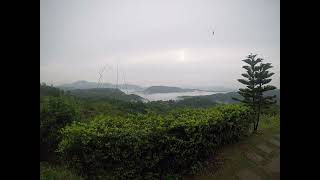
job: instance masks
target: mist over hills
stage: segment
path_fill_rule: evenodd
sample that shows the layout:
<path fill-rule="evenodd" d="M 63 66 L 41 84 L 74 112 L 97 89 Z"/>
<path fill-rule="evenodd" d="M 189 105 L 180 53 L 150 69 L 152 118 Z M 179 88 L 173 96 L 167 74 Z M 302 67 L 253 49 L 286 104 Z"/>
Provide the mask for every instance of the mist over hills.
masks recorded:
<path fill-rule="evenodd" d="M 200 99 L 204 99 L 216 103 L 237 103 L 237 101 L 233 100 L 232 97 L 241 98 L 241 96 L 237 93 L 237 89 L 228 88 L 219 86 L 197 86 L 192 86 L 192 88 L 187 88 L 168 86 L 157 86 L 143 87 L 138 85 L 130 84 L 123 84 L 117 85 L 110 83 L 102 83 L 98 88 L 98 83 L 81 80 L 71 83 L 58 86 L 57 87 L 63 90 L 70 91 L 71 94 L 79 97 L 88 98 L 98 98 L 115 97 L 118 99 L 133 101 L 142 101 L 146 100 L 140 95 L 145 94 L 159 94 L 174 93 L 197 92 L 195 91 L 222 92 L 217 94 L 207 95 L 185 96 L 180 96 L 180 98 L 185 99 L 193 100 Z M 276 95 L 277 104 L 280 104 L 280 88 L 275 90 L 269 91 L 264 95 Z M 130 90 L 130 94 L 126 94 L 124 90 Z"/>
<path fill-rule="evenodd" d="M 227 92 L 236 91 L 236 89 L 228 88 L 229 87 L 215 86 L 184 86 L 180 87 L 168 86 L 163 85 L 155 86 L 144 87 L 139 85 L 131 84 L 120 84 L 117 86 L 116 84 L 108 83 L 101 83 L 99 87 L 102 88 L 115 88 L 133 90 L 131 91 L 136 91 L 148 94 L 161 93 L 174 93 L 183 92 L 204 91 L 223 92 Z M 95 82 L 91 82 L 83 80 L 82 80 L 71 83 L 64 84 L 57 86 L 57 87 L 64 90 L 83 89 L 88 89 L 97 88 L 99 83 Z"/>
<path fill-rule="evenodd" d="M 186 89 L 178 87 L 162 86 L 152 86 L 147 88 L 142 92 L 147 94 L 164 93 L 172 93 L 187 92 L 191 92 L 196 90 L 194 89 Z"/>
<path fill-rule="evenodd" d="M 71 95 L 83 98 L 99 99 L 100 98 L 112 98 L 127 101 L 149 101 L 140 95 L 143 93 L 148 94 L 175 93 L 180 93 L 194 91 L 200 91 L 196 89 L 185 89 L 177 87 L 163 86 L 152 86 L 147 88 L 143 88 L 139 86 L 135 85 L 130 85 L 130 87 L 135 88 L 137 92 L 125 93 L 123 89 L 109 88 L 96 88 L 97 83 L 84 81 L 78 81 L 73 83 L 67 84 L 56 88 L 47 86 L 41 86 L 40 90 L 40 94 L 54 94 L 58 95 L 61 93 L 59 89 L 63 90 L 68 91 Z M 197 101 L 202 100 L 214 103 L 227 103 L 225 104 L 234 103 L 239 103 L 231 98 L 233 97 L 241 99 L 242 98 L 236 91 L 229 92 L 219 93 L 208 95 L 183 96 L 179 96 L 179 100 Z M 276 95 L 277 104 L 280 105 L 280 89 L 276 89 L 271 91 L 267 91 L 264 95 Z M 109 87 L 113 87 L 115 85 L 109 84 Z M 52 93 L 53 89 L 56 93 Z"/>
<path fill-rule="evenodd" d="M 88 89 L 97 88 L 98 86 L 98 83 L 96 82 L 89 82 L 84 80 L 80 80 L 72 83 L 64 84 L 57 86 L 57 87 L 62 89 L 65 90 L 82 89 Z M 144 89 L 143 87 L 137 85 L 129 84 L 120 84 L 117 86 L 116 84 L 108 83 L 103 83 L 99 85 L 99 87 L 103 88 L 114 88 L 125 89 L 140 90 L 140 91 Z"/>
<path fill-rule="evenodd" d="M 197 89 L 205 91 L 221 92 L 228 92 L 237 91 L 237 89 L 235 88 L 226 87 L 222 86 L 187 86 L 189 87 L 184 87 L 186 88 Z"/>

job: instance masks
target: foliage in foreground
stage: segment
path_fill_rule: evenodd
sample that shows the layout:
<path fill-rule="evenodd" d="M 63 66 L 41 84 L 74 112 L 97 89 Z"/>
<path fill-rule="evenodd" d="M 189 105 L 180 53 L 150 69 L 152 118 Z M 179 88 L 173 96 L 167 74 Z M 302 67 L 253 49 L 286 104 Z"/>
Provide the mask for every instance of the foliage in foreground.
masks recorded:
<path fill-rule="evenodd" d="M 88 122 L 76 122 L 62 129 L 62 140 L 59 145 L 59 151 L 65 161 L 72 168 L 76 170 L 84 176 L 92 177 L 124 179 L 139 178 L 155 179 L 178 176 L 188 172 L 212 154 L 217 146 L 235 141 L 247 132 L 250 124 L 249 120 L 249 109 L 240 105 L 224 105 L 209 109 L 185 109 L 172 112 L 165 116 L 154 114 L 137 115 L 126 117 L 121 117 L 99 116 Z"/>
<path fill-rule="evenodd" d="M 70 171 L 63 167 L 55 167 L 51 166 L 47 163 L 43 162 L 40 162 L 40 180 L 84 180 L 83 178 Z"/>
<path fill-rule="evenodd" d="M 58 88 L 51 86 L 53 85 L 49 86 L 44 83 L 40 83 L 40 97 L 45 96 L 49 96 L 58 97 L 65 94 L 65 92 L 64 91 L 59 89 L 60 88 Z"/>
<path fill-rule="evenodd" d="M 49 96 L 47 97 L 41 97 L 40 102 L 40 159 L 46 160 L 49 159 L 56 149 L 57 146 L 60 139 L 58 131 L 66 125 L 78 119 L 79 114 L 77 105 L 74 100 L 64 97 L 55 97 Z"/>
<path fill-rule="evenodd" d="M 261 119 L 260 129 L 279 128 L 280 126 L 280 115 L 278 114 L 262 114 Z"/>

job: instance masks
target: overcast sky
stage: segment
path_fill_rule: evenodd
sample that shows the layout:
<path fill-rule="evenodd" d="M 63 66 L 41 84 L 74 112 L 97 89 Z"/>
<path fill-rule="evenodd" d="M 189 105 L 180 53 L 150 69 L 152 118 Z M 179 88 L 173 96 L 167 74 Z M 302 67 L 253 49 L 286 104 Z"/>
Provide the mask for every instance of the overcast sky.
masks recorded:
<path fill-rule="evenodd" d="M 129 83 L 147 86 L 152 85 L 193 86 L 214 86 L 237 87 L 241 84 L 235 80 L 245 71 L 241 68 L 244 64 L 241 60 L 251 53 L 258 54 L 267 62 L 271 62 L 274 66 L 273 84 L 280 88 L 280 0 L 275 0 L 41 0 L 40 19 L 40 81 L 56 85 L 80 80 L 97 81 L 99 77 L 98 72 L 104 65 L 108 67 L 103 74 L 103 82 L 116 83 L 116 73 L 118 64 L 119 83 Z"/>

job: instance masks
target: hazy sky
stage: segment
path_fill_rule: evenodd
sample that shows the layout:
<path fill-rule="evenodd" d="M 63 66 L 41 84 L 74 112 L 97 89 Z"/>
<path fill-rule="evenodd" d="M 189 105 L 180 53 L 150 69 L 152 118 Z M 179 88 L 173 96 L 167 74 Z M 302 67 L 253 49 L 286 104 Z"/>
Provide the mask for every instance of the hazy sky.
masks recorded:
<path fill-rule="evenodd" d="M 98 71 L 105 65 L 109 66 L 103 75 L 103 82 L 116 83 L 116 72 L 118 63 L 119 83 L 123 82 L 141 85 L 163 85 L 186 86 L 190 85 L 238 87 L 240 83 L 236 81 L 244 71 L 241 67 L 245 64 L 241 60 L 251 53 L 257 53 L 267 62 L 271 62 L 274 66 L 273 84 L 280 88 L 280 0 L 275 0 L 41 0 L 40 19 L 40 77 L 40 81 L 55 84 L 67 83 L 79 80 L 98 81 Z"/>

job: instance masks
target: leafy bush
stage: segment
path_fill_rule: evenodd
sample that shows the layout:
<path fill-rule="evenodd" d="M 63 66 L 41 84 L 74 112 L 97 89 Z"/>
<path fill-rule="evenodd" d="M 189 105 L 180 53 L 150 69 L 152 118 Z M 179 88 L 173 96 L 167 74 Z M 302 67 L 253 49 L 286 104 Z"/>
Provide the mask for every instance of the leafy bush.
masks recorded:
<path fill-rule="evenodd" d="M 83 180 L 83 178 L 70 171 L 63 167 L 53 167 L 48 164 L 49 163 L 40 162 L 40 180 Z"/>
<path fill-rule="evenodd" d="M 153 101 L 146 103 L 147 109 L 150 111 L 162 114 L 165 114 L 169 112 L 173 109 L 190 108 L 208 108 L 213 106 L 217 104 L 218 103 L 213 102 L 208 99 L 203 98 L 199 97 L 189 98 L 190 97 L 186 97 L 184 98 L 179 100 L 159 101 Z"/>
<path fill-rule="evenodd" d="M 200 97 L 184 98 L 181 100 L 175 102 L 176 106 L 180 107 L 184 107 L 201 108 L 206 108 L 211 107 L 217 104 L 217 103 L 210 100 L 211 99 L 201 98 L 201 95 Z"/>
<path fill-rule="evenodd" d="M 58 97 L 64 94 L 64 91 L 59 89 L 60 88 L 58 88 L 51 86 L 53 85 L 49 86 L 44 83 L 43 83 L 41 84 L 40 85 L 40 97 L 43 96 L 51 96 Z"/>
<path fill-rule="evenodd" d="M 240 105 L 224 105 L 208 109 L 186 109 L 173 111 L 165 116 L 150 113 L 141 115 L 133 115 L 126 118 L 122 117 L 99 116 L 88 122 L 75 122 L 68 126 L 62 129 L 62 140 L 59 145 L 59 151 L 70 167 L 75 169 L 84 176 L 102 178 L 112 178 L 121 179 L 135 178 L 160 179 L 168 177 L 175 177 L 187 172 L 207 158 L 209 154 L 213 153 L 215 148 L 222 144 L 235 141 L 247 131 L 250 123 L 248 119 L 248 109 Z"/>
<path fill-rule="evenodd" d="M 265 108 L 264 110 L 263 108 L 262 115 L 280 115 L 280 106 L 276 104 L 272 104 L 274 105 L 270 105 L 270 106 Z"/>
<path fill-rule="evenodd" d="M 40 155 L 40 159 L 47 160 L 48 156 L 52 155 L 58 144 L 59 140 L 59 130 L 66 125 L 77 119 L 78 115 L 78 107 L 73 100 L 66 97 L 60 96 L 62 97 L 42 97 L 40 101 Z"/>

